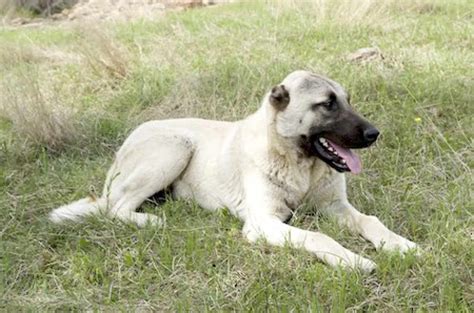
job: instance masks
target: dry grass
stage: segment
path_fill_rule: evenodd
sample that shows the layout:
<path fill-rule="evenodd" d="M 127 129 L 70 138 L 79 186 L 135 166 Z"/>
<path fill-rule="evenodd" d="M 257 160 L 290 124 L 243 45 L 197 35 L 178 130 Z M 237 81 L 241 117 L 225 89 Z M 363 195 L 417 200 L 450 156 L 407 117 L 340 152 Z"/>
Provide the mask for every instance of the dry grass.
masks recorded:
<path fill-rule="evenodd" d="M 366 24 L 371 25 L 376 25 L 388 22 L 385 18 L 389 15 L 387 13 L 394 0 L 383 1 L 369 0 L 319 0 L 303 2 L 296 0 L 280 0 L 275 3 L 276 12 L 283 12 L 288 9 L 299 10 L 306 12 L 310 12 L 310 15 L 315 19 L 311 22 L 320 24 L 330 22 L 336 25 L 362 25 Z"/>
<path fill-rule="evenodd" d="M 57 150 L 77 138 L 79 134 L 77 122 L 75 115 L 74 105 L 65 101 L 58 97 L 58 93 L 54 91 L 54 86 L 41 86 L 39 80 L 31 73 L 24 73 L 19 81 L 13 80 L 8 83 L 4 82 L 0 89 L 3 95 L 0 102 L 0 115 L 11 122 L 18 137 L 27 139 L 32 143 L 41 145 L 53 150 Z"/>
<path fill-rule="evenodd" d="M 98 117 L 107 115 L 101 103 L 115 96 L 117 87 L 131 72 L 131 59 L 126 49 L 113 40 L 109 34 L 97 28 L 74 28 L 80 38 L 75 45 L 67 49 L 57 47 L 36 45 L 36 46 L 13 43 L 7 43 L 0 47 L 0 69 L 8 73 L 0 79 L 0 89 L 2 96 L 0 100 L 0 116 L 9 121 L 15 130 L 15 136 L 21 138 L 24 143 L 42 146 L 55 151 L 63 149 L 67 144 L 84 137 L 85 129 L 89 122 L 85 121 L 86 126 L 81 119 L 84 115 Z M 96 95 L 98 99 L 85 108 L 81 107 L 79 99 L 84 97 L 93 99 Z"/>
<path fill-rule="evenodd" d="M 0 67 L 12 69 L 21 64 L 44 64 L 48 68 L 63 66 L 69 64 L 77 64 L 81 62 L 81 55 L 71 52 L 65 51 L 59 48 L 25 45 L 14 43 L 5 42 L 0 48 Z"/>
<path fill-rule="evenodd" d="M 7 12 L 20 9 L 23 9 L 34 12 L 32 13 L 48 16 L 52 14 L 57 13 L 61 11 L 66 8 L 69 8 L 79 1 L 77 0 L 0 0 L 0 12 Z"/>
<path fill-rule="evenodd" d="M 113 39 L 110 34 L 96 27 L 82 28 L 78 31 L 81 33 L 82 41 L 81 49 L 79 50 L 83 57 L 84 62 L 89 66 L 94 74 L 107 80 L 117 81 L 126 78 L 129 73 L 131 66 L 131 58 L 126 50 L 126 48 Z"/>

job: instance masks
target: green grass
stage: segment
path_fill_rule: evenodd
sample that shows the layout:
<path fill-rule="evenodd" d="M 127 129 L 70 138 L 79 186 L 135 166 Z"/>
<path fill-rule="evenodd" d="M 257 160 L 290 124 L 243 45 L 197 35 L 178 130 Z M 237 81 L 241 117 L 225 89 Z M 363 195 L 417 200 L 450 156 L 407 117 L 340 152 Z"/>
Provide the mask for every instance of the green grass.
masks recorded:
<path fill-rule="evenodd" d="M 382 3 L 340 0 L 330 5 L 272 4 L 237 4 L 170 13 L 153 21 L 145 20 L 87 27 L 54 24 L 33 28 L 5 28 L 0 31 L 0 229 L 0 308 L 5 311 L 22 310 L 193 311 L 358 311 L 399 312 L 413 311 L 466 312 L 474 310 L 473 270 L 474 266 L 473 231 L 473 87 L 472 4 L 468 1 L 397 1 Z M 303 251 L 247 243 L 240 234 L 242 223 L 225 210 L 212 214 L 193 204 L 171 200 L 160 206 L 149 201 L 142 209 L 166 217 L 166 227 L 140 229 L 101 218 L 91 218 L 80 224 L 53 225 L 45 218 L 51 209 L 94 192 L 99 192 L 114 152 L 133 127 L 148 119 L 191 116 L 230 120 L 241 119 L 255 110 L 265 92 L 294 69 L 308 69 L 328 75 L 350 90 L 355 107 L 379 127 L 383 134 L 377 146 L 361 153 L 365 167 L 363 174 L 349 177 L 349 195 L 353 204 L 365 213 L 377 215 L 388 227 L 420 244 L 426 253 L 419 257 L 376 252 L 369 244 L 309 208 L 300 208 L 292 225 L 325 232 L 344 245 L 376 261 L 378 269 L 373 275 L 328 268 Z M 346 56 L 360 47 L 378 46 L 385 57 L 365 64 L 348 62 Z M 49 118 L 55 112 L 67 112 L 56 119 Z"/>

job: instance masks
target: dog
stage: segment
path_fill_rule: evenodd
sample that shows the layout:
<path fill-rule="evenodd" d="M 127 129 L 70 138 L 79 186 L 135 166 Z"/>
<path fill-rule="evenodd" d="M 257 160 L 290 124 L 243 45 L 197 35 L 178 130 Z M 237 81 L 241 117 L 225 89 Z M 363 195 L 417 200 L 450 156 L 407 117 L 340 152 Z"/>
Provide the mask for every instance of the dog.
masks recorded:
<path fill-rule="evenodd" d="M 259 109 L 255 113 L 240 121 L 232 122 L 187 118 L 145 122 L 133 131 L 120 148 L 106 178 L 103 194 L 100 198 L 85 198 L 53 210 L 50 214 L 52 222 L 75 221 L 87 215 L 100 213 L 142 226 L 148 223 L 159 225 L 162 221 L 153 214 L 135 212 L 141 203 L 154 194 L 169 187 L 174 198 L 194 200 L 203 208 L 214 211 L 224 207 L 244 222 L 243 234 L 251 243 L 261 238 L 276 246 L 288 245 L 306 250 L 327 264 L 370 272 L 377 266 L 374 262 L 345 248 L 327 235 L 297 228 L 287 223 L 297 208 L 304 203 L 315 206 L 336 218 L 338 222 L 371 242 L 377 249 L 405 251 L 418 248 L 415 243 L 396 234 L 385 227 L 377 217 L 366 215 L 358 211 L 347 201 L 345 172 L 357 173 L 361 172 L 361 160 L 351 149 L 367 148 L 376 141 L 379 131 L 351 108 L 349 96 L 340 84 L 328 78 L 306 71 L 294 71 L 266 94 Z"/>

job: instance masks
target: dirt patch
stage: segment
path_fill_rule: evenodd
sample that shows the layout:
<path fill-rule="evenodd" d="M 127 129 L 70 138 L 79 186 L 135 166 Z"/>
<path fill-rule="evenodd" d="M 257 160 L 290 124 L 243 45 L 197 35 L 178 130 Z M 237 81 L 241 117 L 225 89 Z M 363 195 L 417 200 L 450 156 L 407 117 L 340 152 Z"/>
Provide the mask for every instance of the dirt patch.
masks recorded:
<path fill-rule="evenodd" d="M 370 47 L 366 48 L 362 48 L 352 53 L 347 56 L 347 60 L 354 62 L 359 62 L 364 63 L 376 60 L 378 59 L 383 60 L 384 58 L 379 48 L 375 47 Z"/>
<path fill-rule="evenodd" d="M 129 20 L 139 18 L 151 19 L 163 13 L 168 10 L 179 10 L 212 5 L 232 2 L 234 0 L 79 0 L 76 4 L 69 9 L 65 9 L 59 13 L 53 14 L 48 17 L 27 18 L 23 17 L 9 18 L 7 17 L 2 20 L 4 24 L 10 26 L 20 26 L 25 25 L 30 26 L 41 25 L 47 23 L 65 23 L 73 21 L 85 22 L 96 21 L 112 21 Z"/>

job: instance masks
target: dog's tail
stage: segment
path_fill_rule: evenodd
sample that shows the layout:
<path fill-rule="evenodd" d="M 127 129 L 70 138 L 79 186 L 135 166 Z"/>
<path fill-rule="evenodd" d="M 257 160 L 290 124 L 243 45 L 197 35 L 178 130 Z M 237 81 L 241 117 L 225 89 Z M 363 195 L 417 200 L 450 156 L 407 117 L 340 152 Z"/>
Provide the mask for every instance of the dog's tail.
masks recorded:
<path fill-rule="evenodd" d="M 91 197 L 87 197 L 76 201 L 53 210 L 49 215 L 50 220 L 55 223 L 59 223 L 65 221 L 77 221 L 84 217 L 88 215 L 98 214 L 101 210 L 106 205 L 105 200 L 101 198 L 97 199 Z"/>

